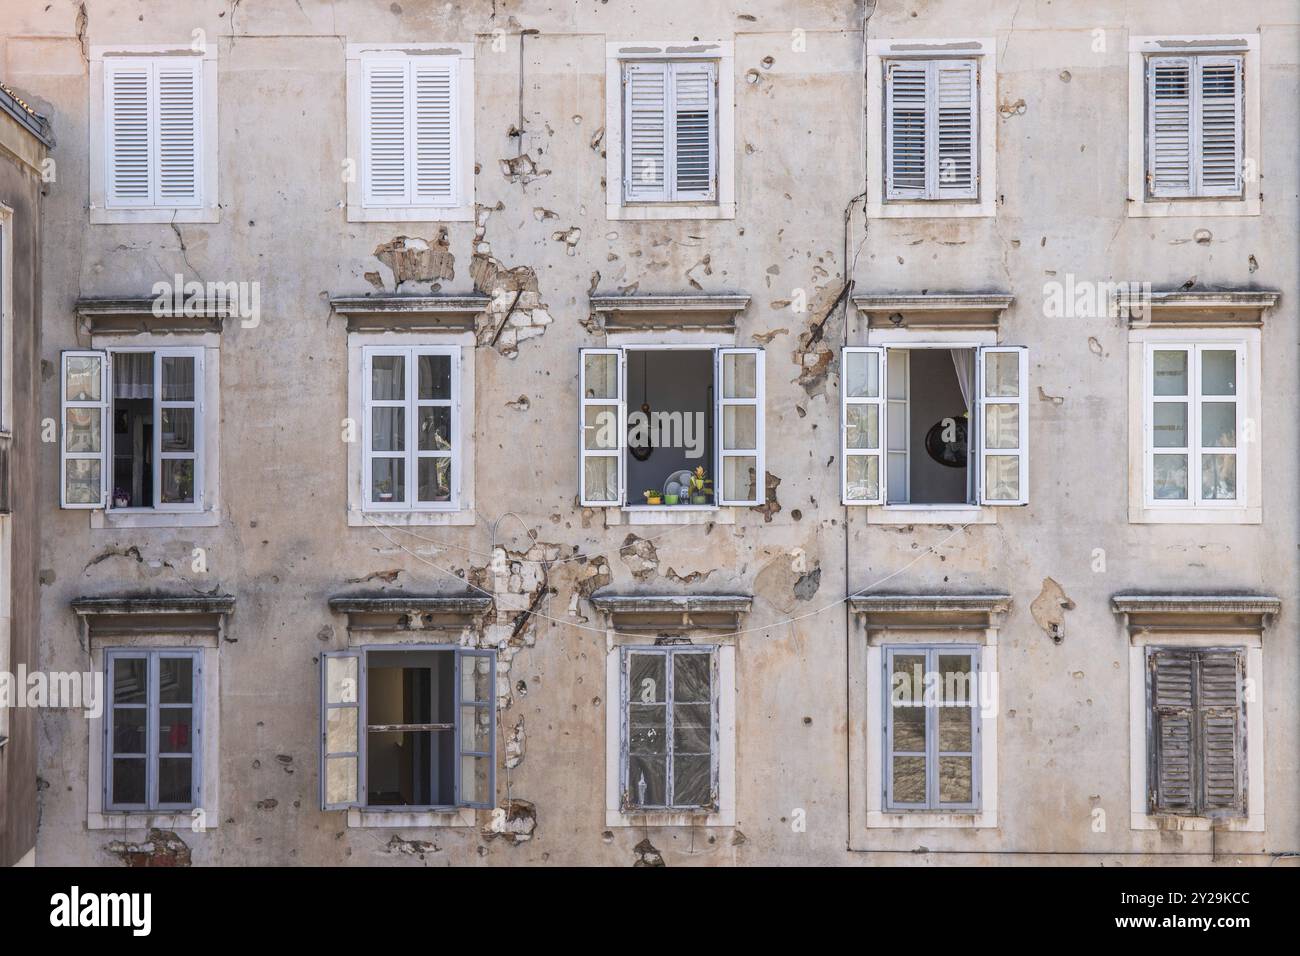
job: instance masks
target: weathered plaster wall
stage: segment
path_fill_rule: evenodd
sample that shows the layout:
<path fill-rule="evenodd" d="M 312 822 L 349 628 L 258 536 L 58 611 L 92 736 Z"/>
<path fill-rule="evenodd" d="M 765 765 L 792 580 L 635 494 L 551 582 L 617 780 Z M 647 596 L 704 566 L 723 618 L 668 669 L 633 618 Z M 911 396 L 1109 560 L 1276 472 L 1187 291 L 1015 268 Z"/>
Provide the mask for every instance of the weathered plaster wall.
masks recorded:
<path fill-rule="evenodd" d="M 845 284 L 845 208 L 864 188 L 862 4 L 849 2 L 489 3 L 282 1 L 190 4 L 105 0 L 10 0 L 0 43 L 0 73 L 51 117 L 61 136 L 46 228 L 45 361 L 78 344 L 72 306 L 79 295 L 140 295 L 168 276 L 261 282 L 262 324 L 225 330 L 221 354 L 222 525 L 207 530 L 91 531 L 86 514 L 57 509 L 57 449 L 44 446 L 43 667 L 81 670 L 89 664 L 69 603 L 74 597 L 155 589 L 231 593 L 238 602 L 221 655 L 221 821 L 211 832 L 166 834 L 86 832 L 86 723 L 75 713 L 47 712 L 41 725 L 41 863 L 444 863 L 1009 862 L 1008 850 L 1086 851 L 1094 862 L 1179 860 L 1122 854 L 1210 849 L 1212 835 L 1129 832 L 1126 640 L 1108 602 L 1121 589 L 1248 589 L 1280 594 L 1285 610 L 1266 638 L 1268 833 L 1217 835 L 1218 853 L 1297 848 L 1294 587 L 1297 465 L 1288 441 L 1265 442 L 1266 524 L 1240 527 L 1129 526 L 1125 490 L 1126 332 L 1115 321 L 1043 319 L 1041 287 L 1053 275 L 1281 288 L 1285 298 L 1265 327 L 1265 434 L 1289 434 L 1295 395 L 1296 21 L 1293 5 L 1265 0 L 1205 11 L 1177 3 L 880 3 L 869 36 L 997 36 L 999 103 L 1026 102 L 998 121 L 998 212 L 995 220 L 863 221 L 857 206 L 847 236 L 857 291 L 1006 290 L 1016 294 L 1001 340 L 1031 346 L 1031 383 L 1061 401 L 1032 400 L 1031 504 L 985 526 L 875 526 L 839 505 L 836 351 L 857 320 L 827 311 Z M 498 797 L 537 822 L 530 840 L 485 839 L 480 830 L 360 830 L 317 808 L 318 655 L 347 639 L 326 598 L 351 590 L 459 590 L 435 565 L 498 593 L 498 619 L 487 636 L 509 638 L 509 700 L 500 713 Z M 586 302 L 590 291 L 688 292 L 694 289 L 751 294 L 736 342 L 767 347 L 768 507 L 739 512 L 734 526 L 614 527 L 574 502 L 577 348 L 603 344 Z M 1010 591 L 1015 605 L 1002 633 L 999 829 L 988 831 L 873 831 L 874 853 L 849 853 L 848 788 L 863 786 L 864 768 L 847 764 L 846 593 L 890 576 L 889 590 Z M 327 298 L 396 286 L 403 291 L 499 289 L 491 330 L 521 291 L 519 332 L 475 349 L 477 524 L 404 533 L 346 526 L 346 335 Z M 753 592 L 737 655 L 737 828 L 604 828 L 605 638 L 585 597 L 606 582 L 612 590 Z M 1183 34 L 1261 29 L 1266 113 L 1264 215 L 1239 220 L 1125 218 L 1127 34 Z M 197 27 L 219 46 L 221 223 L 214 225 L 87 225 L 87 43 L 185 41 Z M 646 21 L 655 39 L 735 37 L 737 219 L 718 222 L 607 222 L 603 209 L 604 40 L 645 37 Z M 354 224 L 344 220 L 345 42 L 476 40 L 476 223 Z M 1059 647 L 1035 623 L 1028 608 L 1050 575 L 1074 601 Z M 509 548 L 513 574 L 490 573 L 492 544 Z M 58 415 L 57 382 L 42 383 L 43 414 Z M 1093 833 L 1091 808 L 1108 811 L 1108 832 Z M 207 573 L 192 572 L 192 548 L 206 548 Z M 907 855 L 919 845 L 977 855 Z M 806 30 L 807 53 L 791 52 L 791 30 Z M 1090 570 L 1093 548 L 1109 555 L 1105 574 Z M 1092 30 L 1105 30 L 1107 53 L 1091 52 Z M 802 288 L 809 311 L 790 308 Z"/>

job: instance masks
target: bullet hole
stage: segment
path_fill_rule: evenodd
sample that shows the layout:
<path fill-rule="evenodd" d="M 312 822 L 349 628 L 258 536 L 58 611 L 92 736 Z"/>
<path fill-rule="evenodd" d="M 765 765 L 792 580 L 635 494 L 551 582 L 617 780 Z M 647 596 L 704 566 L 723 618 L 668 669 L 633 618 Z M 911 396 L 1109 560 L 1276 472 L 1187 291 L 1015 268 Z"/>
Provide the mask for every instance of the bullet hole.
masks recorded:
<path fill-rule="evenodd" d="M 746 82 L 751 85 L 756 84 L 759 79 L 759 73 L 755 69 L 751 69 L 746 72 Z"/>
<path fill-rule="evenodd" d="M 278 800 L 272 798 L 269 798 L 259 801 L 255 804 L 256 808 L 260 810 L 269 811 L 274 810 L 278 805 Z"/>
<path fill-rule="evenodd" d="M 403 12 L 403 8 L 397 3 L 392 3 L 389 8 L 391 12 L 395 15 L 401 15 Z"/>
<path fill-rule="evenodd" d="M 666 865 L 661 854 L 647 838 L 638 843 L 634 849 L 635 857 L 634 867 L 665 867 Z"/>
<path fill-rule="evenodd" d="M 1195 231 L 1193 237 L 1195 242 L 1200 245 L 1207 245 L 1211 244 L 1213 237 L 1210 230 L 1202 228 Z"/>
<path fill-rule="evenodd" d="M 1250 273 L 1252 274 L 1258 270 L 1259 266 L 1255 256 L 1251 255 L 1248 258 L 1248 268 Z"/>
<path fill-rule="evenodd" d="M 802 719 L 803 724 L 806 726 L 811 726 L 813 722 L 812 718 L 809 716 L 804 716 Z"/>
<path fill-rule="evenodd" d="M 1072 78 L 1072 74 L 1067 70 L 1062 70 L 1059 75 L 1059 78 L 1064 82 L 1069 83 Z"/>
<path fill-rule="evenodd" d="M 252 768 L 256 770 L 261 768 L 261 764 L 260 760 L 255 759 L 252 763 Z"/>
<path fill-rule="evenodd" d="M 527 683 L 521 679 L 515 684 L 515 690 L 518 695 L 526 698 L 528 691 Z"/>
<path fill-rule="evenodd" d="M 770 70 L 774 64 L 774 58 L 770 56 L 766 56 L 759 62 L 764 69 Z"/>
<path fill-rule="evenodd" d="M 791 517 L 794 521 L 798 521 L 802 519 L 802 513 L 800 509 L 793 509 L 791 512 Z"/>

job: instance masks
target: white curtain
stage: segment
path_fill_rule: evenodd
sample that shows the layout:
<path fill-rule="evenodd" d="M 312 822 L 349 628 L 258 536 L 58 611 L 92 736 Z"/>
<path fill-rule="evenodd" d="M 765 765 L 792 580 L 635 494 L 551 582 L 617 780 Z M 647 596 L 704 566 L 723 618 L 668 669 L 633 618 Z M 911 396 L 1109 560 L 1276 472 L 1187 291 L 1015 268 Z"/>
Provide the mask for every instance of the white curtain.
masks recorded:
<path fill-rule="evenodd" d="M 153 364 L 154 354 L 149 352 L 123 352 L 113 355 L 113 398 L 118 399 L 153 399 Z"/>
<path fill-rule="evenodd" d="M 974 354 L 973 350 L 967 349 L 951 349 L 950 353 L 952 357 L 957 378 L 967 409 L 971 410 L 971 382 L 973 369 L 972 365 Z"/>

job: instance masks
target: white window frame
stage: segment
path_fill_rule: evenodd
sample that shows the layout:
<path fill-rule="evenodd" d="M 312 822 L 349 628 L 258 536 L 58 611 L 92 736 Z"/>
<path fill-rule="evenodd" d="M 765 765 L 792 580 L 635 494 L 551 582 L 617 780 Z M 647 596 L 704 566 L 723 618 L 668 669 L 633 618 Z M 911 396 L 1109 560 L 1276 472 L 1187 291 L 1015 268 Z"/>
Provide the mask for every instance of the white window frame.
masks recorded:
<path fill-rule="evenodd" d="M 413 526 L 468 526 L 476 523 L 474 491 L 475 465 L 475 345 L 473 332 L 451 333 L 414 337 L 409 333 L 353 333 L 348 336 L 348 417 L 343 424 L 352 440 L 347 443 L 347 522 L 350 527 L 382 525 Z M 451 354 L 453 374 L 452 391 L 453 466 L 451 502 L 386 507 L 369 502 L 369 395 L 368 354 Z M 413 378 L 408 374 L 408 395 L 415 386 Z M 415 488 L 408 473 L 408 489 L 414 496 Z M 408 411 L 408 445 L 412 418 Z M 414 453 L 408 446 L 408 458 Z"/>
<path fill-rule="evenodd" d="M 1261 832 L 1265 830 L 1264 756 L 1266 752 L 1264 710 L 1265 680 L 1262 633 L 1230 631 L 1220 634 L 1206 634 L 1203 628 L 1186 630 L 1135 630 L 1130 633 L 1129 656 L 1129 707 L 1130 829 L 1134 830 L 1227 831 Z M 1245 658 L 1246 712 L 1243 730 L 1246 742 L 1246 817 L 1212 817 L 1151 813 L 1148 802 L 1149 764 L 1147 723 L 1150 710 L 1148 696 L 1147 647 L 1214 648 L 1243 649 Z"/>
<path fill-rule="evenodd" d="M 89 221 L 93 224 L 162 223 L 216 223 L 220 221 L 218 185 L 218 68 L 216 43 L 205 43 L 199 51 L 188 45 L 94 45 L 90 46 L 89 165 Z M 106 100 L 106 63 L 134 58 L 156 63 L 173 60 L 177 57 L 191 57 L 201 60 L 199 72 L 199 106 L 200 120 L 197 132 L 199 202 L 193 206 L 165 206 L 159 205 L 111 206 L 108 191 L 108 165 L 109 161 Z"/>
<path fill-rule="evenodd" d="M 606 42 L 605 139 L 606 169 L 606 214 L 608 220 L 717 220 L 734 219 L 736 214 L 735 178 L 734 41 L 630 41 Z M 623 81 L 625 64 L 658 61 L 716 61 L 716 107 L 714 199 L 703 201 L 693 198 L 660 202 L 628 201 L 625 195 L 625 128 Z"/>
<path fill-rule="evenodd" d="M 202 829 L 216 829 L 221 822 L 219 769 L 220 763 L 219 720 L 221 707 L 219 670 L 220 650 L 218 632 L 195 633 L 180 630 L 172 633 L 91 637 L 91 666 L 95 674 L 105 675 L 103 709 L 99 716 L 88 716 L 87 828 L 92 830 L 157 828 L 188 831 L 201 824 Z M 200 672 L 195 681 L 196 710 L 195 725 L 203 730 L 194 750 L 194 758 L 198 763 L 195 781 L 199 788 L 199 803 L 192 808 L 112 809 L 106 805 L 106 733 L 109 726 L 112 689 L 107 680 L 107 657 L 109 651 L 135 652 L 146 651 L 171 651 L 181 654 L 192 653 L 198 657 Z"/>
<path fill-rule="evenodd" d="M 12 208 L 0 201 L 0 438 L 13 434 L 14 370 L 13 357 L 14 343 L 13 251 L 14 235 L 14 213 Z"/>
<path fill-rule="evenodd" d="M 1262 402 L 1260 337 L 1259 329 L 1166 328 L 1142 327 L 1131 330 L 1129 344 L 1129 522 L 1134 523 L 1208 524 L 1258 524 L 1262 522 Z M 1154 350 L 1191 348 L 1190 358 L 1196 359 L 1198 349 L 1238 351 L 1237 416 L 1237 467 L 1238 497 L 1235 501 L 1199 500 L 1200 486 L 1199 454 L 1200 430 L 1198 409 L 1189 409 L 1188 439 L 1193 443 L 1189 449 L 1189 500 L 1156 499 L 1152 496 L 1153 456 L 1152 420 L 1153 406 L 1151 363 Z M 1194 371 L 1189 366 L 1189 390 L 1199 387 L 1199 360 Z M 1199 404 L 1198 397 L 1191 397 L 1191 403 Z"/>
<path fill-rule="evenodd" d="M 475 43 L 348 43 L 346 49 L 346 73 L 348 166 L 345 172 L 347 222 L 469 222 L 475 219 Z M 453 174 L 456 185 L 454 201 L 448 204 L 387 206 L 372 205 L 367 201 L 364 188 L 367 118 L 363 78 L 365 62 L 371 60 L 414 60 L 432 56 L 456 61 L 455 82 L 456 117 Z"/>
<path fill-rule="evenodd" d="M 997 179 L 996 174 L 997 142 L 997 59 L 995 38 L 923 39 L 876 39 L 867 42 L 867 117 L 864 146 L 867 166 L 867 194 L 866 213 L 869 218 L 980 218 L 996 216 Z M 977 70 L 977 100 L 976 119 L 977 141 L 977 199 L 887 198 L 885 180 L 888 140 L 886 127 L 885 74 L 889 62 L 902 59 L 919 60 L 955 59 L 975 61 Z"/>
<path fill-rule="evenodd" d="M 1242 33 L 1233 35 L 1182 36 L 1133 36 L 1129 38 L 1128 165 L 1128 216 L 1133 217 L 1162 217 L 1255 216 L 1261 213 L 1262 150 L 1261 146 L 1260 33 Z M 1243 197 L 1151 198 L 1147 185 L 1148 151 L 1147 62 L 1152 55 L 1175 56 L 1180 55 L 1241 55 L 1243 59 L 1243 165 L 1250 174 L 1243 177 Z"/>

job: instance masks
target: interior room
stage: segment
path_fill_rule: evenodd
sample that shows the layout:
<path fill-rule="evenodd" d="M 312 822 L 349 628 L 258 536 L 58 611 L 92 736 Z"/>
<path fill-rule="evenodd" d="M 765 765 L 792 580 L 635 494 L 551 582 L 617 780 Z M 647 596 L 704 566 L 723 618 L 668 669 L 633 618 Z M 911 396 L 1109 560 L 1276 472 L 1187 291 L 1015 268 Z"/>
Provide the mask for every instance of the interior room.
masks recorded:
<path fill-rule="evenodd" d="M 626 455 L 627 505 L 646 505 L 643 492 L 652 489 L 662 491 L 673 473 L 702 466 L 711 479 L 714 471 L 714 354 L 712 350 L 678 349 L 628 349 L 626 362 L 627 378 L 626 398 L 629 421 L 629 440 Z M 670 413 L 671 427 L 644 430 L 640 433 L 649 443 L 638 442 L 634 414 L 639 411 L 653 419 L 656 413 Z"/>
<path fill-rule="evenodd" d="M 918 348 L 889 350 L 889 426 L 890 470 L 888 490 L 890 503 L 933 504 L 963 504 L 972 500 L 970 456 L 971 440 L 969 411 L 974 387 L 975 353 L 973 349 Z M 896 440 L 899 430 L 906 436 L 905 444 Z"/>
<path fill-rule="evenodd" d="M 454 757 L 454 691 L 455 653 L 448 651 L 374 651 L 367 654 L 367 747 L 366 762 L 367 806 L 449 806 L 455 802 Z"/>

